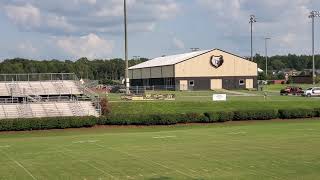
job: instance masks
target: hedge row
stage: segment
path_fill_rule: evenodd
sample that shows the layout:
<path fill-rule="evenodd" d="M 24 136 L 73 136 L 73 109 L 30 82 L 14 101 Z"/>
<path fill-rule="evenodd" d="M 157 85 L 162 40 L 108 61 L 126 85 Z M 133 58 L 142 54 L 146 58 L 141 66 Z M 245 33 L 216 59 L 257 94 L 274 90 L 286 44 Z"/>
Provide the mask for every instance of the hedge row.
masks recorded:
<path fill-rule="evenodd" d="M 49 118 L 44 118 L 12 119 L 6 119 L 0 120 L 0 131 L 17 131 L 36 130 L 57 129 L 75 128 L 88 127 L 92 127 L 96 125 L 97 123 L 97 118 L 93 117 L 53 117 Z"/>
<path fill-rule="evenodd" d="M 302 109 L 297 109 L 264 110 L 229 111 L 221 112 L 192 113 L 182 114 L 159 114 L 155 115 L 133 114 L 112 115 L 104 116 L 99 118 L 93 117 L 66 117 L 44 118 L 22 119 L 8 119 L 0 120 L 0 131 L 13 131 L 34 130 L 57 129 L 73 128 L 88 127 L 92 127 L 96 125 L 172 125 L 180 123 L 211 123 L 231 121 L 256 120 L 268 120 L 280 118 L 283 119 L 292 119 L 305 118 L 320 117 L 320 109 Z"/>

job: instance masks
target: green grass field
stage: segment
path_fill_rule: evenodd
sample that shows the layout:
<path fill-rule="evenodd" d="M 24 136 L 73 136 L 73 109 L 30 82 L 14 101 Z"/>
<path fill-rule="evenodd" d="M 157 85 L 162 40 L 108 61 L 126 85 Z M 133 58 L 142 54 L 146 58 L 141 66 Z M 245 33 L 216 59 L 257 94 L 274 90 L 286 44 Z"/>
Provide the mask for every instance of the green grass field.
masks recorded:
<path fill-rule="evenodd" d="M 320 146 L 320 120 L 306 120 L 284 121 L 273 121 L 247 122 L 207 125 L 186 125 L 166 127 L 147 127 L 135 128 L 131 127 L 81 129 L 9 133 L 2 133 L 0 137 L 0 179 L 87 179 L 143 179 L 158 180 L 181 179 L 244 179 L 248 180 L 265 179 L 317 179 L 320 175 L 320 158 L 318 150 Z"/>
<path fill-rule="evenodd" d="M 150 113 L 148 114 L 165 113 L 175 113 L 198 112 L 202 113 L 208 111 L 238 110 L 255 109 L 270 109 L 293 108 L 320 108 L 320 98 L 316 97 L 314 98 L 310 98 L 298 96 L 280 96 L 279 91 L 287 85 L 278 85 L 269 85 L 264 87 L 265 91 L 250 91 L 246 90 L 228 91 L 177 91 L 148 91 L 149 94 L 176 94 L 176 101 L 120 101 L 120 94 L 109 94 L 108 98 L 111 103 L 113 114 L 121 114 L 126 113 L 131 114 Z M 228 97 L 226 102 L 212 102 L 212 95 L 215 93 L 226 93 Z M 312 86 L 313 85 L 295 85 L 305 88 Z M 268 94 L 265 100 L 264 98 L 264 93 Z"/>

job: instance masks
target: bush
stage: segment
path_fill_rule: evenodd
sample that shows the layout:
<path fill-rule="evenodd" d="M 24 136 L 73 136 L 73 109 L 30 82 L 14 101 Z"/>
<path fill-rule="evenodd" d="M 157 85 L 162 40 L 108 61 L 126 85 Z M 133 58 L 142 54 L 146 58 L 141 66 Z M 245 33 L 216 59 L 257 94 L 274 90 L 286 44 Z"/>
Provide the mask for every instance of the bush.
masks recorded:
<path fill-rule="evenodd" d="M 208 118 L 208 122 L 212 123 L 215 122 L 224 122 L 233 120 L 234 113 L 232 112 L 224 111 L 226 112 L 207 112 L 203 114 Z"/>
<path fill-rule="evenodd" d="M 108 98 L 102 98 L 100 102 L 101 110 L 101 114 L 103 115 L 107 115 L 111 113 L 111 106 L 107 99 Z"/>
<path fill-rule="evenodd" d="M 284 119 L 290 119 L 305 118 L 309 118 L 317 116 L 319 112 L 313 109 L 281 109 L 277 112 L 279 112 L 279 118 Z"/>
<path fill-rule="evenodd" d="M 316 108 L 315 110 L 314 108 L 314 117 L 320 117 L 320 108 Z"/>
<path fill-rule="evenodd" d="M 209 122 L 209 120 L 204 114 L 196 113 L 186 113 L 188 114 L 184 114 L 182 119 L 181 119 L 180 123 L 205 123 Z"/>
<path fill-rule="evenodd" d="M 97 124 L 97 118 L 93 117 L 49 117 L 47 118 L 38 118 L 16 119 L 6 119 L 0 120 L 0 131 L 16 131 L 35 130 L 58 129 L 73 128 L 87 127 L 91 127 Z"/>
<path fill-rule="evenodd" d="M 235 110 L 233 119 L 234 121 L 251 120 L 269 120 L 278 118 L 278 112 L 274 110 L 244 110 L 240 111 L 236 111 Z"/>

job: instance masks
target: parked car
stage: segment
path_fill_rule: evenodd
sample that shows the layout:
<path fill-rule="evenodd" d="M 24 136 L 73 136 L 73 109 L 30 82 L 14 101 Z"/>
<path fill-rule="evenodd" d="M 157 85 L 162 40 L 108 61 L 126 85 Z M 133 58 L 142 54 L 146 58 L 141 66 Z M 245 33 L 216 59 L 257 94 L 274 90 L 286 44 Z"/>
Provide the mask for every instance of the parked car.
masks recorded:
<path fill-rule="evenodd" d="M 304 92 L 304 96 L 310 97 L 319 96 L 320 96 L 320 87 L 311 87 L 313 88 L 309 88 Z"/>
<path fill-rule="evenodd" d="M 304 93 L 303 89 L 300 87 L 289 86 L 285 88 L 280 90 L 280 95 L 303 95 Z"/>

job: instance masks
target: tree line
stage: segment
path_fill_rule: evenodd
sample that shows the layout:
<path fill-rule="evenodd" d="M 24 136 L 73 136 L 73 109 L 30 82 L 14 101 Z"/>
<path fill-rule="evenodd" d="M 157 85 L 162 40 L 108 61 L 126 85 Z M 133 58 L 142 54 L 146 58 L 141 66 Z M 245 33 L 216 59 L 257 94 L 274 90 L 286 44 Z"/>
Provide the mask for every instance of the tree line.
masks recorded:
<path fill-rule="evenodd" d="M 15 58 L 13 59 L 6 59 L 0 63 L 0 74 L 11 74 L 34 73 L 74 73 L 80 78 L 96 80 L 99 80 L 105 83 L 111 83 L 115 80 L 120 80 L 124 77 L 125 61 L 119 58 L 107 60 L 98 59 L 96 60 L 89 60 L 86 58 L 81 58 L 75 61 L 65 60 L 66 61 L 52 60 L 44 60 L 42 61 L 25 59 L 21 58 Z M 135 59 L 129 60 L 129 67 L 138 64 L 147 60 L 149 60 L 145 58 Z"/>
<path fill-rule="evenodd" d="M 294 69 L 300 71 L 307 69 L 312 69 L 312 56 L 306 55 L 301 55 L 287 54 L 289 55 L 285 55 L 279 56 L 280 55 L 269 57 L 268 60 L 268 70 L 279 71 L 285 69 Z M 257 62 L 259 68 L 265 70 L 266 64 L 265 56 L 260 56 L 262 55 L 257 54 L 254 59 L 256 63 Z M 316 69 L 320 69 L 320 55 L 316 55 L 315 58 L 315 65 Z"/>
<path fill-rule="evenodd" d="M 110 59 L 103 59 L 89 60 L 86 58 L 81 58 L 75 61 L 67 60 L 63 61 L 57 60 L 45 60 L 41 61 L 19 58 L 12 59 L 7 59 L 0 62 L 0 74 L 7 74 L 30 73 L 75 73 L 79 78 L 99 80 L 106 83 L 110 83 L 114 80 L 121 80 L 124 76 L 124 70 L 125 64 L 124 60 L 120 58 Z M 290 55 L 275 56 L 269 57 L 268 66 L 269 71 L 280 71 L 287 68 L 291 69 L 295 69 L 299 71 L 306 69 L 312 69 L 312 56 L 303 55 L 299 55 L 289 54 Z M 254 58 L 257 63 L 259 68 L 265 70 L 265 57 L 258 54 Z M 141 58 L 129 60 L 129 66 L 132 66 L 148 60 L 147 58 Z M 315 67 L 320 70 L 320 55 L 316 55 Z"/>

